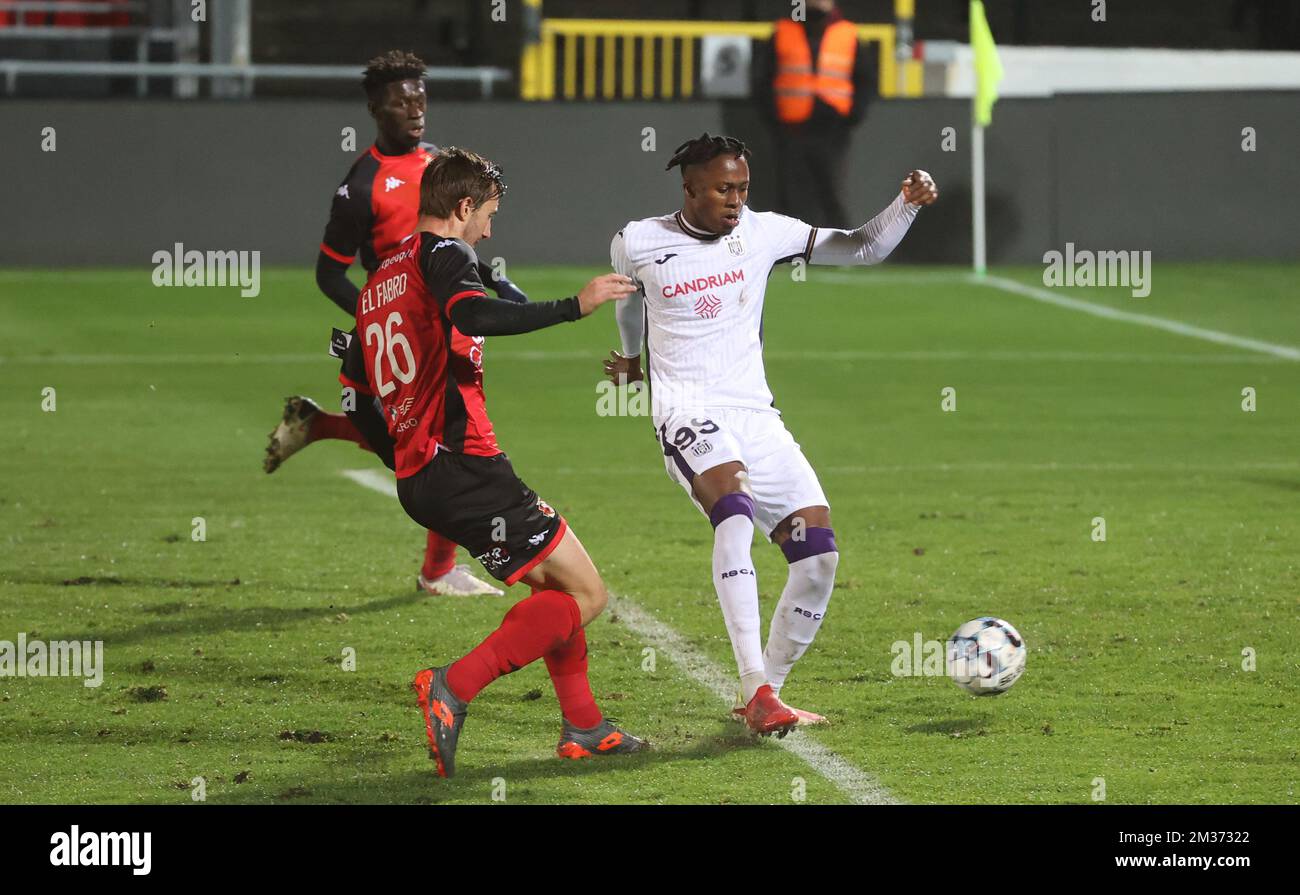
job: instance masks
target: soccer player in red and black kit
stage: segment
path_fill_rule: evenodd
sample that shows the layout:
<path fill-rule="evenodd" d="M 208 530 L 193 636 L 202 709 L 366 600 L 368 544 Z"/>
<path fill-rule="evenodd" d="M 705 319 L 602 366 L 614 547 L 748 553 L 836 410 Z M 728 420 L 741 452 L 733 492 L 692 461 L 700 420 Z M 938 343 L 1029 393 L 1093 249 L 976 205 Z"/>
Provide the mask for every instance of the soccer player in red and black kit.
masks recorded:
<path fill-rule="evenodd" d="M 369 61 L 363 80 L 369 110 L 376 123 L 377 139 L 355 162 L 335 194 L 316 266 L 317 286 L 349 316 L 354 314 L 359 290 L 346 274 L 357 255 L 367 275 L 416 227 L 420 176 L 438 148 L 422 141 L 426 124 L 425 62 L 412 54 L 394 50 Z M 307 444 L 321 440 L 340 439 L 371 447 L 349 415 L 323 412 L 309 397 L 288 397 L 281 421 L 271 434 L 263 467 L 269 473 Z M 457 596 L 483 594 L 501 595 L 503 591 L 472 576 L 467 566 L 455 564 L 456 544 L 430 531 L 417 586 L 432 594 Z M 528 299 L 504 277 L 496 277 L 489 266 L 480 265 L 480 276 L 503 298 L 522 303 Z"/>
<path fill-rule="evenodd" d="M 605 302 L 627 297 L 636 288 L 627 277 L 610 273 L 589 282 L 577 296 L 555 301 L 520 304 L 486 297 L 473 245 L 491 236 L 491 223 L 505 188 L 498 167 L 471 152 L 450 147 L 434 158 L 422 175 L 417 231 L 378 265 L 359 294 L 355 334 L 346 350 L 340 380 L 347 388 L 379 398 L 390 439 L 375 436 L 375 450 L 395 468 L 399 501 L 412 519 L 468 549 L 491 574 L 508 585 L 523 581 L 533 592 L 510 609 L 497 629 L 465 656 L 448 665 L 419 672 L 413 682 L 439 776 L 452 777 L 457 744 L 469 702 L 494 679 L 544 658 L 564 716 L 557 754 L 566 759 L 619 754 L 645 749 L 646 742 L 619 729 L 599 712 L 587 678 L 587 649 L 583 628 L 605 608 L 608 594 L 589 556 L 564 519 L 519 479 L 498 445 L 486 411 L 482 373 L 484 337 L 524 333 L 583 317 Z"/>

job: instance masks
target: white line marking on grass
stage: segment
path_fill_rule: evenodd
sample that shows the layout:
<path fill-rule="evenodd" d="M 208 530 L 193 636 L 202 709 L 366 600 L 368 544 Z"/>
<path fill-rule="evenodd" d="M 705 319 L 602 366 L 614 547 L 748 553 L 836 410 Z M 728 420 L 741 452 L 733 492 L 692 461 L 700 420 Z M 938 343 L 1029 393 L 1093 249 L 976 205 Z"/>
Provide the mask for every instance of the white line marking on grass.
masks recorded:
<path fill-rule="evenodd" d="M 1108 319 L 1131 323 L 1220 344 L 1267 354 L 1293 361 L 1300 361 L 1300 348 L 1252 339 L 1154 316 L 1134 313 L 1057 294 L 1043 288 L 1026 285 L 1012 280 L 994 276 L 978 277 L 969 275 L 968 282 L 999 289 L 1042 302 Z"/>
<path fill-rule="evenodd" d="M 1087 463 L 1065 463 L 1051 462 L 1029 463 L 976 462 L 962 463 L 944 463 L 920 465 L 824 466 L 818 469 L 829 474 L 849 474 L 854 475 L 871 474 L 924 473 L 1033 472 L 1107 472 L 1122 473 L 1129 472 L 1183 474 L 1190 473 L 1217 473 L 1221 474 L 1268 471 L 1300 471 L 1300 463 L 1292 461 L 1264 461 L 1238 464 L 1144 464 L 1113 462 Z"/>
<path fill-rule="evenodd" d="M 980 351 L 945 350 L 883 351 L 855 349 L 843 350 L 830 349 L 817 351 L 769 350 L 763 355 L 767 362 L 830 362 L 1006 362 L 1010 363 L 1037 362 L 1178 364 L 1261 364 L 1282 363 L 1284 358 L 1259 354 L 1189 353 L 1156 353 L 1061 351 Z M 48 365 L 67 366 L 178 365 L 197 366 L 337 364 L 337 360 L 323 353 L 299 354 L 243 354 L 239 355 L 195 354 L 60 354 L 29 356 L 0 356 L 0 365 L 33 366 Z M 599 351 L 572 350 L 491 350 L 488 356 L 491 362 L 587 362 L 595 369 L 594 362 L 599 359 Z"/>
<path fill-rule="evenodd" d="M 871 272 L 829 271 L 812 273 L 811 282 L 868 287 L 873 285 L 888 286 L 912 283 L 964 282 L 999 289 L 1046 303 L 1104 318 L 1160 329 L 1180 335 L 1266 354 L 1290 361 L 1300 361 L 1300 348 L 1244 337 L 1155 316 L 1130 312 L 1054 293 L 1046 289 L 995 276 L 980 277 L 968 272 L 948 271 L 913 272 Z"/>
<path fill-rule="evenodd" d="M 808 281 L 814 284 L 822 283 L 861 286 L 911 284 L 916 283 L 947 283 L 960 282 L 970 277 L 970 272 L 957 270 L 908 272 L 904 271 L 884 272 L 879 271 L 861 272 L 834 270 L 820 270 L 812 269 Z"/>
<path fill-rule="evenodd" d="M 887 351 L 829 349 L 816 352 L 768 351 L 763 354 L 766 361 L 875 361 L 886 362 L 911 361 L 927 363 L 940 362 L 1031 362 L 1175 364 L 1270 364 L 1283 362 L 1280 358 L 1262 356 L 1258 354 L 1225 354 L 1209 351 L 1201 353 L 1158 353 L 1059 351 L 977 351 L 943 350 Z"/>
<path fill-rule="evenodd" d="M 108 365 L 214 365 L 323 363 L 331 361 L 337 366 L 338 360 L 322 352 L 310 354 L 158 354 L 62 354 L 23 356 L 0 356 L 0 364 L 27 365 L 37 365 L 46 364 L 79 366 Z"/>
<path fill-rule="evenodd" d="M 394 477 L 390 472 L 373 469 L 350 469 L 341 471 L 343 475 L 363 487 L 394 498 L 398 497 Z"/>
<path fill-rule="evenodd" d="M 733 706 L 737 687 L 736 678 L 693 647 L 674 629 L 626 598 L 611 596 L 611 609 L 632 632 L 644 641 L 651 643 L 691 679 L 713 693 L 728 707 Z M 777 744 L 798 757 L 838 788 L 856 804 L 898 804 L 898 800 L 874 777 L 849 763 L 833 751 L 796 730 L 784 739 L 774 740 Z"/>
<path fill-rule="evenodd" d="M 674 629 L 626 598 L 611 596 L 610 609 L 629 630 L 642 640 L 651 643 L 692 680 L 717 696 L 728 708 L 733 704 L 737 686 L 735 678 L 690 644 Z M 801 759 L 857 804 L 897 804 L 898 800 L 875 778 L 849 763 L 836 753 L 796 730 L 784 739 L 773 741 Z M 395 481 L 389 473 L 374 469 L 342 469 L 342 474 L 363 487 L 396 498 Z"/>

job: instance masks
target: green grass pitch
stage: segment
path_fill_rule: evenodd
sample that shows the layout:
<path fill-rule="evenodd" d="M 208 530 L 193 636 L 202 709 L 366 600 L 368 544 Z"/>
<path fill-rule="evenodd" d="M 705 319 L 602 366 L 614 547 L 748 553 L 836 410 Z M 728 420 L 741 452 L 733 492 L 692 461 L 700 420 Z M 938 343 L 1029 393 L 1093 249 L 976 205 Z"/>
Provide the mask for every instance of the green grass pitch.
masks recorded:
<path fill-rule="evenodd" d="M 826 487 L 842 556 L 837 588 L 821 633 L 784 690 L 789 702 L 830 715 L 834 726 L 804 734 L 909 802 L 1092 802 L 1102 777 L 1107 803 L 1297 802 L 1300 730 L 1300 362 L 1046 305 L 934 269 L 813 272 L 804 284 L 775 271 L 766 306 L 767 371 L 779 405 Z M 98 689 L 71 678 L 0 678 L 0 802 L 189 802 L 198 777 L 210 802 L 511 802 L 832 803 L 849 796 L 792 751 L 744 736 L 718 698 L 611 612 L 590 626 L 593 686 L 605 712 L 654 742 L 652 754 L 570 764 L 553 758 L 559 710 L 541 663 L 497 681 L 471 708 L 453 781 L 435 779 L 408 684 L 415 671 L 463 653 L 497 624 L 510 599 L 427 599 L 412 588 L 424 537 L 392 498 L 358 486 L 340 471 L 382 468 L 369 454 L 340 443 L 315 445 L 268 477 L 259 462 L 283 396 L 303 392 L 335 405 L 337 364 L 323 354 L 330 326 L 344 322 L 303 270 L 264 270 L 261 296 L 241 299 L 235 289 L 152 288 L 148 270 L 40 272 L 0 271 L 0 531 L 0 639 L 103 640 L 106 673 Z M 596 415 L 600 361 L 617 340 L 611 311 L 592 319 L 486 345 L 487 399 L 501 441 L 523 478 L 572 522 L 614 593 L 635 603 L 721 667 L 735 667 L 710 580 L 711 530 L 665 473 L 647 419 Z M 1074 298 L 1280 344 L 1300 345 L 1294 264 L 1156 265 L 1150 298 L 1104 289 L 1060 290 Z M 1028 671 L 1008 695 L 977 699 L 941 677 L 891 675 L 894 642 L 946 638 L 961 622 L 987 613 L 1011 620 L 1029 643 Z M 572 294 L 593 270 L 521 268 L 510 272 L 535 298 Z M 785 577 L 780 552 L 755 540 L 765 625 Z M 957 412 L 941 410 L 941 389 L 956 389 Z M 1036 269 L 996 272 L 1035 285 Z M 193 518 L 206 520 L 206 541 L 191 540 Z M 1256 389 L 1257 410 L 1242 410 L 1244 388 Z M 1105 518 L 1106 541 L 1092 540 L 1096 516 Z M 44 388 L 55 388 L 55 411 L 42 410 Z"/>

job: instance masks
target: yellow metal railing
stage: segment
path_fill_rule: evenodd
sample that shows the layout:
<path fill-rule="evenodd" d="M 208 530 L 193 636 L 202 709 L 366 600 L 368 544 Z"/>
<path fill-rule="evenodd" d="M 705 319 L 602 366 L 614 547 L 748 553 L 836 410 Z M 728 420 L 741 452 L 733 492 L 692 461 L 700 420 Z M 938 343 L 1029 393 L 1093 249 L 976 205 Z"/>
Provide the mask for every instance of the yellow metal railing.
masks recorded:
<path fill-rule="evenodd" d="M 691 99 L 696 91 L 696 44 L 703 36 L 738 35 L 759 39 L 771 38 L 775 23 L 648 20 L 565 19 L 541 18 L 537 22 L 537 41 L 527 41 L 521 61 L 521 98 L 529 100 Z M 879 84 L 881 96 L 920 96 L 919 64 L 915 77 L 905 77 L 900 95 L 895 45 L 896 31 L 894 24 L 857 25 L 860 41 L 879 45 Z"/>

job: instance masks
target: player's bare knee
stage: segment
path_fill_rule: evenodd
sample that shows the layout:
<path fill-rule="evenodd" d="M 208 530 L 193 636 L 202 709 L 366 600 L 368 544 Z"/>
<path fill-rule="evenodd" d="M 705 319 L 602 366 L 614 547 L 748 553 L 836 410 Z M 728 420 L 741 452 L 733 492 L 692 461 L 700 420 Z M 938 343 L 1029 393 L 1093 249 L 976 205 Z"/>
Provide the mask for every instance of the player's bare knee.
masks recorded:
<path fill-rule="evenodd" d="M 592 610 L 592 617 L 599 616 L 606 608 L 608 604 L 608 592 L 603 584 L 599 584 L 596 590 L 592 593 L 589 604 Z"/>
<path fill-rule="evenodd" d="M 789 539 L 800 541 L 805 539 L 809 530 L 815 528 L 830 530 L 831 526 L 829 507 L 815 506 L 798 510 L 781 520 L 772 531 L 770 539 L 780 547 Z"/>
<path fill-rule="evenodd" d="M 711 469 L 697 477 L 693 490 L 705 511 L 709 512 L 717 501 L 729 494 L 740 493 L 753 496 L 748 472 L 744 465 L 737 462 L 730 462 Z"/>
<path fill-rule="evenodd" d="M 578 604 L 580 608 L 584 624 L 588 623 L 602 613 L 608 604 L 608 593 L 602 582 L 598 579 L 593 583 L 586 583 L 582 586 L 574 588 L 570 593 Z"/>
<path fill-rule="evenodd" d="M 733 479 L 734 485 L 733 490 L 741 493 L 748 494 L 752 499 L 753 494 L 748 471 L 743 468 L 734 473 Z"/>
<path fill-rule="evenodd" d="M 579 604 L 586 622 L 602 613 L 608 602 L 608 593 L 600 574 L 584 553 L 582 562 L 572 564 L 562 578 L 555 582 L 556 586 L 570 594 Z"/>

